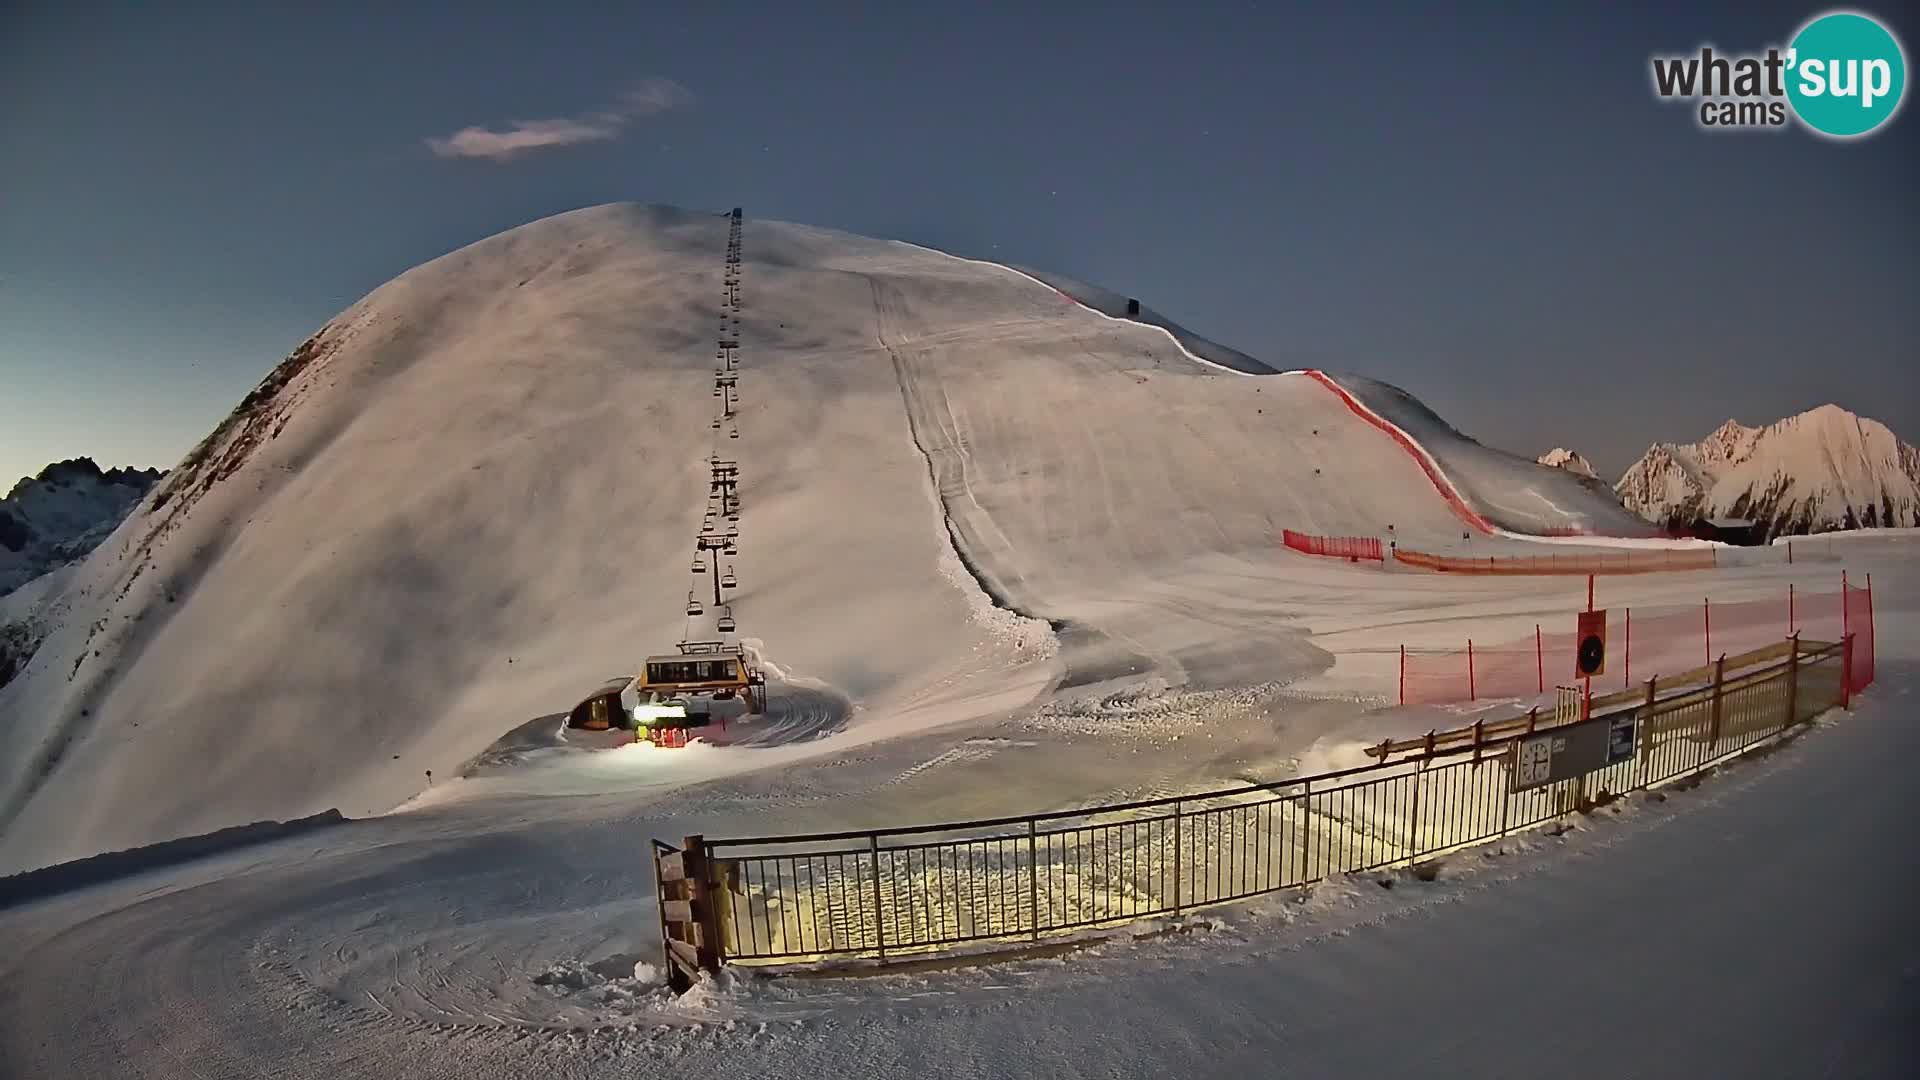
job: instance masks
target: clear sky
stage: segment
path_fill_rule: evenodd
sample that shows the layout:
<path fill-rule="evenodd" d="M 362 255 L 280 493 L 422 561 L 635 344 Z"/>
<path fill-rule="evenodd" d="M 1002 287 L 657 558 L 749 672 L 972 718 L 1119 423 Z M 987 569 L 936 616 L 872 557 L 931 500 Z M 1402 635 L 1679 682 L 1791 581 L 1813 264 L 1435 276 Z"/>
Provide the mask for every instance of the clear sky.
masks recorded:
<path fill-rule="evenodd" d="M 1270 3 L 960 5 L 702 4 L 113 4 L 16 0 L 0 5 L 0 487 L 62 456 L 169 467 L 313 328 L 398 272 L 490 233 L 582 205 L 633 199 L 818 224 L 1051 269 L 1137 296 L 1193 329 L 1274 362 L 1346 368 L 1401 384 L 1482 442 L 1532 454 L 1566 443 L 1615 475 L 1651 441 L 1697 439 L 1730 415 L 1754 424 L 1832 400 L 1920 440 L 1920 117 L 1910 103 L 1881 134 L 1843 145 L 1797 130 L 1710 135 L 1650 90 L 1649 56 L 1711 44 L 1735 52 L 1783 43 L 1818 7 L 1746 3 L 1642 13 L 1629 5 L 1348 5 L 1338 13 Z M 1919 53 L 1920 22 L 1902 5 L 1876 11 Z M 470 155 L 534 141 L 505 160 Z"/>

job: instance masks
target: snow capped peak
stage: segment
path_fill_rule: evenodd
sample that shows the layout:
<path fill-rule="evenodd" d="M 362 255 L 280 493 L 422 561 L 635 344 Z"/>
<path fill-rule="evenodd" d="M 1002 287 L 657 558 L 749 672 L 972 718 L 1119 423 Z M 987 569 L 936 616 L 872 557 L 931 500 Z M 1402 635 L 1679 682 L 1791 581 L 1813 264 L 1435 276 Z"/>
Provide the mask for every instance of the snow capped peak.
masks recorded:
<path fill-rule="evenodd" d="M 1655 444 L 1615 485 L 1626 506 L 1653 521 L 1670 523 L 1702 517 L 1748 518 L 1763 522 L 1772 536 L 1860 527 L 1920 525 L 1920 451 L 1896 438 L 1884 424 L 1829 403 L 1756 429 L 1730 419 L 1697 444 Z"/>
<path fill-rule="evenodd" d="M 81 457 L 48 465 L 35 476 L 20 479 L 0 502 L 0 594 L 4 594 L 29 580 L 85 555 L 120 522 L 162 475 L 159 470 L 126 468 L 102 469 L 89 458 Z"/>
<path fill-rule="evenodd" d="M 1595 478 L 1597 475 L 1588 460 L 1578 453 L 1568 449 L 1557 447 L 1537 459 L 1538 464 L 1550 467 L 1561 468 L 1588 478 Z"/>

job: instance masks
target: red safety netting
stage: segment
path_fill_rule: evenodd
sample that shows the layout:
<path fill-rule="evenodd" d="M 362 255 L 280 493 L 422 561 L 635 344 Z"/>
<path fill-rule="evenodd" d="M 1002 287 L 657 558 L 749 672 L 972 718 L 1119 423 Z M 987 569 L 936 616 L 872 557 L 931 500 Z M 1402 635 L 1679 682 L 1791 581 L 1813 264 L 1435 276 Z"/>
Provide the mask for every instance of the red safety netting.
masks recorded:
<path fill-rule="evenodd" d="M 1300 533 L 1286 528 L 1282 535 L 1283 544 L 1290 549 L 1313 555 L 1339 557 L 1355 560 L 1362 559 L 1379 562 L 1384 562 L 1383 546 L 1378 538 L 1358 537 L 1331 537 Z"/>
<path fill-rule="evenodd" d="M 1620 689 L 1659 675 L 1668 675 L 1708 665 L 1716 658 L 1770 646 L 1797 632 L 1805 640 L 1840 641 L 1849 630 L 1856 635 L 1854 677 L 1856 690 L 1872 680 L 1871 590 L 1847 587 L 1844 607 L 1841 592 L 1809 593 L 1789 584 L 1778 595 L 1739 601 L 1702 600 L 1698 606 L 1636 613 L 1628 607 L 1608 611 L 1606 670 L 1592 680 L 1595 688 Z M 1540 625 L 1528 638 L 1485 644 L 1468 641 L 1460 649 L 1400 651 L 1399 698 L 1401 704 L 1446 704 L 1494 699 L 1530 697 L 1576 681 L 1574 632 L 1570 629 L 1552 633 Z M 1570 614 L 1562 622 L 1571 627 L 1576 617 Z"/>
<path fill-rule="evenodd" d="M 1586 552 L 1563 554 L 1470 557 L 1446 556 L 1401 548 L 1394 552 L 1395 561 L 1406 565 L 1441 572 L 1470 574 L 1569 575 L 1635 573 L 1713 568 L 1716 564 L 1715 548 L 1664 549 L 1650 551 Z"/>
<path fill-rule="evenodd" d="M 1843 583 L 1844 604 L 1843 611 L 1844 631 L 1853 635 L 1853 646 L 1848 661 L 1848 693 L 1857 693 L 1871 684 L 1875 676 L 1875 642 L 1871 582 L 1869 576 L 1866 588 L 1857 588 Z"/>

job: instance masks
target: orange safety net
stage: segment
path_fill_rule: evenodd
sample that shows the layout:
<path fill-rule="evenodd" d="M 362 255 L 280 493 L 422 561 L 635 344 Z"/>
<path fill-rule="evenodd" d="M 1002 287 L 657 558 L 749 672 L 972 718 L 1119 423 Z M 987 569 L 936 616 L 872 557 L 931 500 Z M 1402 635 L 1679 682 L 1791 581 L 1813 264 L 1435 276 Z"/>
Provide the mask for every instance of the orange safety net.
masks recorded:
<path fill-rule="evenodd" d="M 1474 574 L 1569 575 L 1632 573 L 1713 568 L 1716 564 L 1716 551 L 1711 548 L 1664 549 L 1651 551 L 1585 552 L 1562 554 L 1472 557 L 1446 556 L 1400 548 L 1393 553 L 1396 561 L 1411 566 L 1440 572 Z"/>
<path fill-rule="evenodd" d="M 1850 630 L 1856 635 L 1855 679 L 1859 687 L 1872 679 L 1871 591 L 1848 587 L 1845 608 L 1840 593 L 1806 593 L 1789 584 L 1777 595 L 1739 601 L 1702 600 L 1698 606 L 1641 613 L 1625 607 L 1608 611 L 1606 671 L 1593 679 L 1594 688 L 1622 689 L 1657 675 L 1669 675 L 1709 664 L 1718 657 L 1765 647 L 1797 633 L 1805 640 L 1838 641 Z M 1448 704 L 1508 698 L 1528 698 L 1577 681 L 1575 615 L 1568 614 L 1557 632 L 1538 625 L 1526 638 L 1486 644 L 1469 641 L 1459 649 L 1401 651 L 1399 681 L 1400 704 Z"/>

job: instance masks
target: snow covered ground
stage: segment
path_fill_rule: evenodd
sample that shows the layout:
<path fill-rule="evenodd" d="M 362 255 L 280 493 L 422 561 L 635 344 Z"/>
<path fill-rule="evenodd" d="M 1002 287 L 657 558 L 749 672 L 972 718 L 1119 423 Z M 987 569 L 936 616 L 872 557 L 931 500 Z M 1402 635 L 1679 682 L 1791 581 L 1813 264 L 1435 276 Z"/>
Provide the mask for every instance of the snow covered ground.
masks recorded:
<path fill-rule="evenodd" d="M 1850 716 L 1834 716 L 1778 753 L 1737 764 L 1694 788 L 1632 798 L 1556 836 L 1538 832 L 1446 858 L 1435 881 L 1380 874 L 1201 914 L 1066 955 L 974 968 L 841 979 L 722 978 L 675 1000 L 658 987 L 651 889 L 639 839 L 781 820 L 800 828 L 870 813 L 935 812 L 994 772 L 1009 791 L 1035 792 L 1038 774 L 1064 778 L 1042 748 L 980 746 L 968 762 L 929 736 L 858 757 L 699 787 L 697 799 L 486 797 L 348 825 L 0 912 L 0 932 L 22 946 L 0 955 L 0 1057 L 17 1075 L 387 1077 L 872 1075 L 877 1076 L 1537 1076 L 1548 1063 L 1577 1075 L 1900 1076 L 1911 1063 L 1920 947 L 1903 928 L 1920 872 L 1902 826 L 1920 732 L 1909 720 L 1920 675 L 1920 590 L 1912 573 L 1881 586 L 1881 681 Z"/>
<path fill-rule="evenodd" d="M 1875 574 L 1881 681 L 1856 715 L 1726 777 L 1546 836 L 1449 858 L 1437 881 L 1353 882 L 1194 917 L 1168 934 L 1008 965 L 850 979 L 717 979 L 676 1000 L 663 991 L 648 838 L 800 832 L 1074 808 L 1284 776 L 1452 714 L 1387 709 L 1396 650 L 1518 637 L 1585 605 L 1584 580 L 1436 576 L 1300 556 L 1274 543 L 1279 528 L 1459 544 L 1460 520 L 1411 456 L 1311 377 L 1220 373 L 1158 329 L 1102 316 L 1017 272 L 825 230 L 749 221 L 745 233 L 741 439 L 718 444 L 742 462 L 739 628 L 771 662 L 774 713 L 685 750 L 589 750 L 560 731 L 558 715 L 604 678 L 714 623 L 681 616 L 714 436 L 709 388 L 726 219 L 624 205 L 580 211 L 492 238 L 404 275 L 334 321 L 90 560 L 35 590 L 53 632 L 26 675 L 0 692 L 0 871 L 335 805 L 355 819 L 0 910 L 0 1075 L 386 1077 L 893 1075 L 1537 1075 L 1552 1062 L 1584 1074 L 1886 1074 L 1913 1006 L 1914 947 L 1895 921 L 1915 876 L 1901 829 L 1920 652 L 1920 550 L 1905 536 L 1827 549 L 1808 562 L 1601 579 L 1598 604 L 1647 611 L 1836 585 L 1840 569 Z M 1466 454 L 1445 460 L 1473 485 L 1505 483 Z"/>

